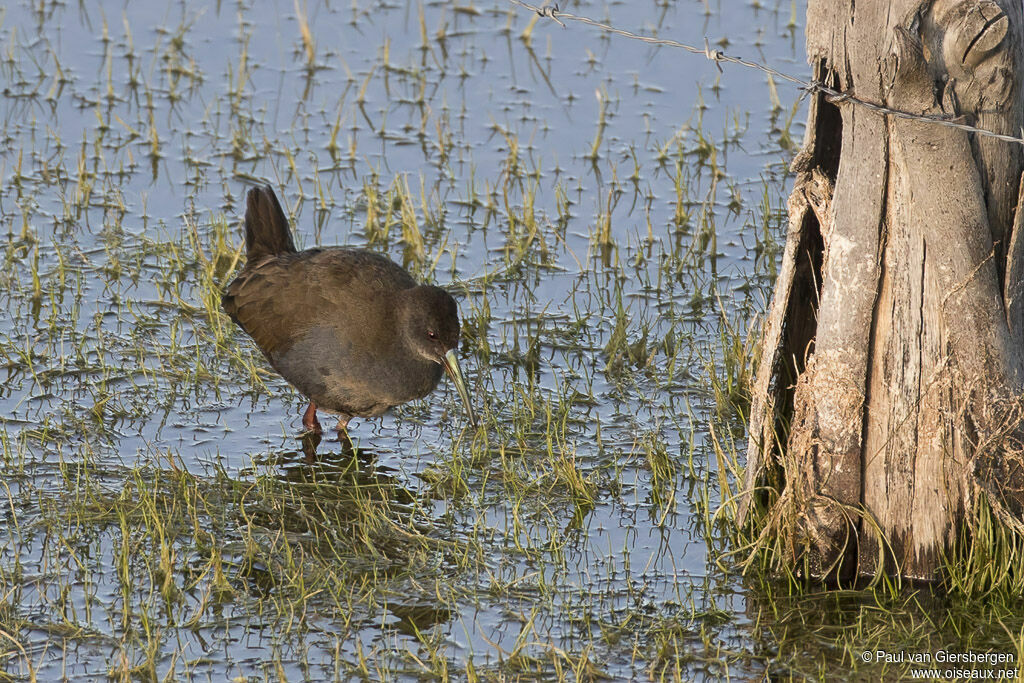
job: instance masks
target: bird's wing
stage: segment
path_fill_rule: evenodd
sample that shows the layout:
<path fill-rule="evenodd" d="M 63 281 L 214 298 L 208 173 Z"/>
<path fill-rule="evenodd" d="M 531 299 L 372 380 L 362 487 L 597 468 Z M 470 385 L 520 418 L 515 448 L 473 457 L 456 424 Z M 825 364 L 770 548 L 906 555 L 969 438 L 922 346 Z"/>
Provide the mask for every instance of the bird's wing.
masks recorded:
<path fill-rule="evenodd" d="M 229 284 L 222 300 L 223 308 L 254 340 L 267 357 L 272 360 L 309 332 L 314 326 L 344 324 L 368 327 L 378 302 L 393 292 L 415 286 L 415 282 L 405 271 L 385 257 L 364 250 L 339 248 L 309 250 L 265 259 L 243 269 L 237 278 Z"/>

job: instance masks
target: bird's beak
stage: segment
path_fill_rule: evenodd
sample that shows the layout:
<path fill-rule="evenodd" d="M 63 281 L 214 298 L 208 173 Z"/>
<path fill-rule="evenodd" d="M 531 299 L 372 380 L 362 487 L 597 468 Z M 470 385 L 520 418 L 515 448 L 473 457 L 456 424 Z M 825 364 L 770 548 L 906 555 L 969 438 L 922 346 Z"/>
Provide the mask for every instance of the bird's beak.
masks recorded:
<path fill-rule="evenodd" d="M 469 395 L 459 364 L 455 349 L 449 349 L 442 358 L 442 363 L 446 371 L 451 378 L 464 404 L 470 426 L 476 426 L 476 421 Z"/>

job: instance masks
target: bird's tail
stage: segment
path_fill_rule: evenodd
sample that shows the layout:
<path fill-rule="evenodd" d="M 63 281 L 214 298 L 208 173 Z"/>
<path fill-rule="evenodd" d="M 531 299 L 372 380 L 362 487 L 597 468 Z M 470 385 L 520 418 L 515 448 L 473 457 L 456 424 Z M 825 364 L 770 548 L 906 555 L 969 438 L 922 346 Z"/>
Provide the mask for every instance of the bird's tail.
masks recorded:
<path fill-rule="evenodd" d="M 248 263 L 255 263 L 265 257 L 296 252 L 289 223 L 272 188 L 267 186 L 250 189 L 247 196 L 247 204 L 245 218 L 245 240 Z"/>

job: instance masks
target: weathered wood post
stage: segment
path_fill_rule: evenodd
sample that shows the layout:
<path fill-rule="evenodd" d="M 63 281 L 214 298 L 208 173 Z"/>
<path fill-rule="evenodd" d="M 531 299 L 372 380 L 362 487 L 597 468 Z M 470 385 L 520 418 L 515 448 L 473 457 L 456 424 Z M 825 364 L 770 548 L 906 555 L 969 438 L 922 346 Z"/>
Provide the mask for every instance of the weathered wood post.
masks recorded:
<path fill-rule="evenodd" d="M 799 512 L 794 536 L 813 574 L 848 576 L 883 570 L 917 578 L 934 578 L 941 554 L 958 535 L 977 494 L 996 493 L 999 512 L 1012 516 L 1022 510 L 1018 401 L 1022 388 L 1022 341 L 1024 334 L 1024 223 L 1020 205 L 1022 146 L 938 124 L 886 115 L 818 93 L 812 97 L 805 141 L 793 165 L 798 177 L 789 201 L 789 226 L 783 264 L 763 333 L 763 351 L 754 386 L 746 485 L 750 492 L 741 505 L 740 523 L 765 499 L 755 491 L 767 470 L 779 473 L 784 483 L 775 503 Z M 1022 7 L 1012 0 L 808 0 L 807 51 L 816 79 L 857 98 L 906 112 L 961 122 L 999 133 L 1022 136 Z"/>

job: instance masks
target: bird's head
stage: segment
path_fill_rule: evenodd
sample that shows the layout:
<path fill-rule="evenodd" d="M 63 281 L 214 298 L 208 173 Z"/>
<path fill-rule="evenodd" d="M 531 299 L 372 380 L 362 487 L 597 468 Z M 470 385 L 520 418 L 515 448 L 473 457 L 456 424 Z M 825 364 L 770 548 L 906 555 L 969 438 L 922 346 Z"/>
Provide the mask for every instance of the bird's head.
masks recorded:
<path fill-rule="evenodd" d="M 440 364 L 452 379 L 465 406 L 470 423 L 475 425 L 475 418 L 458 360 L 457 352 L 460 329 L 457 304 L 452 296 L 445 290 L 436 286 L 422 285 L 401 292 L 399 304 L 399 331 L 406 346 L 422 359 Z"/>

